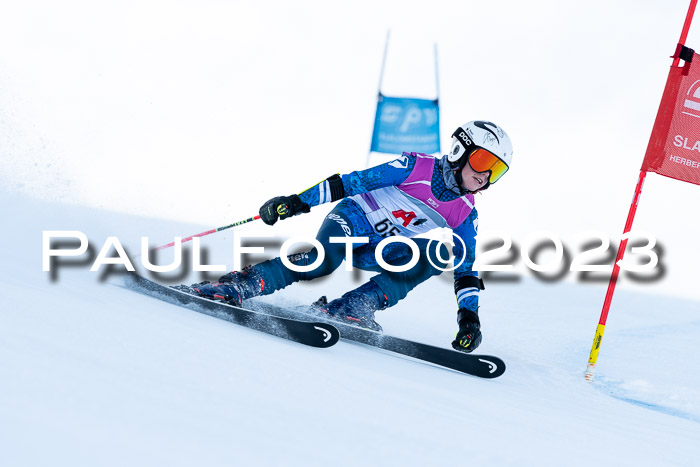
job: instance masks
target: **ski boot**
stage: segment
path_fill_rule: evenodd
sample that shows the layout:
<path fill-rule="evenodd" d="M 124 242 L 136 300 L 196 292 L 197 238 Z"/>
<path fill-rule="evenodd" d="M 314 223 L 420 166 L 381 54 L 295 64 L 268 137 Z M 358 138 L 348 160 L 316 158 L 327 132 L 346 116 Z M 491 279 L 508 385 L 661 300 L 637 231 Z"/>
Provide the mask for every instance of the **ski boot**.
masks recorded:
<path fill-rule="evenodd" d="M 170 288 L 186 293 L 192 295 L 198 295 L 199 297 L 199 293 L 196 291 L 196 287 L 210 283 L 208 282 L 210 281 L 205 281 L 200 283 L 189 285 L 182 284 L 180 285 L 171 285 Z"/>
<path fill-rule="evenodd" d="M 221 277 L 218 282 L 210 283 L 206 281 L 189 286 L 194 294 L 209 299 L 219 301 L 235 306 L 240 306 L 244 300 L 261 295 L 265 285 L 264 281 L 258 272 L 249 266 L 238 272 L 231 272 Z"/>
<path fill-rule="evenodd" d="M 192 295 L 236 306 L 240 306 L 242 301 L 240 297 L 240 293 L 236 290 L 231 290 L 227 289 L 223 290 L 219 287 L 220 283 L 211 283 L 208 281 L 203 281 L 203 282 L 190 285 L 177 285 L 169 286 L 173 289 Z M 217 290 L 212 290 L 213 287 L 217 287 Z"/>
<path fill-rule="evenodd" d="M 379 332 L 382 332 L 382 327 L 375 320 L 374 312 L 388 306 L 388 300 L 382 291 L 373 281 L 369 281 L 358 288 L 352 291 L 345 293 L 342 297 L 329 302 L 325 296 L 322 297 L 312 304 L 312 309 L 325 313 L 330 317 L 354 326 L 358 326 L 367 329 Z"/>

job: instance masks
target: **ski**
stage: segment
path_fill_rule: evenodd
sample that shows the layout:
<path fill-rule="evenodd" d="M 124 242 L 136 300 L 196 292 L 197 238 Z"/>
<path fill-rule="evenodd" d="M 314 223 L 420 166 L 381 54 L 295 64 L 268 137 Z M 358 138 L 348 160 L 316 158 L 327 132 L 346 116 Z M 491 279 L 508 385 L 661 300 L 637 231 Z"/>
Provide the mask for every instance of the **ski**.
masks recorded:
<path fill-rule="evenodd" d="M 315 314 L 310 315 L 300 309 L 294 310 L 257 302 L 254 307 L 259 310 L 290 318 L 304 316 L 313 318 L 333 325 L 339 330 L 341 339 L 347 340 L 389 351 L 480 378 L 495 378 L 500 376 L 505 372 L 506 366 L 503 360 L 495 356 L 466 353 L 401 338 L 343 323 L 336 320 L 320 317 Z"/>
<path fill-rule="evenodd" d="M 295 318 L 270 315 L 262 312 L 250 310 L 210 300 L 175 289 L 152 281 L 134 273 L 129 273 L 126 277 L 126 287 L 140 293 L 214 317 L 272 335 L 310 346 L 324 348 L 334 345 L 339 340 L 339 332 L 333 323 L 308 321 L 303 316 Z"/>

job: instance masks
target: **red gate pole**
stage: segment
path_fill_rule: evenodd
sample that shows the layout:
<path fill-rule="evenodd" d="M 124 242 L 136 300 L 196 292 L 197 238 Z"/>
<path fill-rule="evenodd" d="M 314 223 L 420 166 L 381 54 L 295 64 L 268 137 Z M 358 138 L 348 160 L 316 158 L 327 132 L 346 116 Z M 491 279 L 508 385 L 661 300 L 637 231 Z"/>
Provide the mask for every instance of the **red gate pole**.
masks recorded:
<path fill-rule="evenodd" d="M 686 41 L 688 32 L 692 21 L 697 2 L 697 0 L 691 0 L 682 31 L 679 41 L 679 44 L 684 45 Z M 676 52 L 672 66 L 678 66 L 680 58 Z"/>
<path fill-rule="evenodd" d="M 647 172 L 640 169 L 639 179 L 636 187 L 635 192 L 624 229 L 623 238 L 620 243 L 615 260 L 611 277 L 606 294 L 599 322 L 597 326 L 596 331 L 585 374 L 585 379 L 590 382 L 593 381 L 595 367 L 609 311 L 620 270 L 619 262 L 623 259 L 628 240 L 624 234 L 628 233 L 631 229 L 634 219 Z"/>
<path fill-rule="evenodd" d="M 585 379 L 591 383 L 594 378 L 594 372 L 612 299 L 619 274 L 619 262 L 623 259 L 628 240 L 624 234 L 628 233 L 631 229 L 636 212 L 647 171 L 641 170 L 631 206 L 628 215 L 623 234 L 623 238 L 620 243 L 613 268 L 611 277 L 606 294 L 599 322 L 597 326 L 585 374 Z M 677 67 L 680 59 L 679 54 L 681 46 L 685 44 L 696 6 L 698 0 L 691 0 L 679 41 L 678 47 L 674 56 L 673 67 Z"/>

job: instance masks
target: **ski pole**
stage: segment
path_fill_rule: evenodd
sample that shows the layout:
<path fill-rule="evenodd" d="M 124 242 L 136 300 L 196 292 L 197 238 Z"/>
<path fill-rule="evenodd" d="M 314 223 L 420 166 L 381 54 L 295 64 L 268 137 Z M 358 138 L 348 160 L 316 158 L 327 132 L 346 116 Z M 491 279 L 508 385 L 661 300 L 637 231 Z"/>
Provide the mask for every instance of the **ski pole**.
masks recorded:
<path fill-rule="evenodd" d="M 191 240 L 196 237 L 201 237 L 237 226 L 260 219 L 260 215 L 259 215 L 227 225 L 219 227 L 187 237 L 181 240 L 181 244 Z M 154 249 L 154 251 L 165 249 L 174 246 L 176 242 L 172 242 L 167 244 L 160 246 Z"/>
<path fill-rule="evenodd" d="M 243 220 L 224 226 L 213 229 L 197 234 L 188 237 L 181 240 L 181 244 L 191 240 L 195 237 L 201 237 L 224 230 L 247 223 L 256 220 L 260 219 L 260 215 L 258 215 L 253 217 Z M 172 242 L 165 245 L 159 246 L 153 250 L 156 251 L 168 248 L 174 246 L 176 242 Z M 316 187 L 325 181 L 324 180 L 309 188 L 299 194 L 302 194 Z"/>

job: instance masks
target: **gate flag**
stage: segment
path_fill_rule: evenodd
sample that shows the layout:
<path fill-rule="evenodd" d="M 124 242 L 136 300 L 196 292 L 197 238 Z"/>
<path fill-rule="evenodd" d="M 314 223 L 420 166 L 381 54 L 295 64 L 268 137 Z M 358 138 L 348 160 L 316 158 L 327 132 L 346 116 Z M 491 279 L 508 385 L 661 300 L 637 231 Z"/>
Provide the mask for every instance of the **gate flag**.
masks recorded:
<path fill-rule="evenodd" d="M 666 85 L 641 170 L 654 172 L 664 176 L 700 185 L 700 57 L 684 45 L 680 55 L 685 61 L 684 67 L 671 66 Z"/>
<path fill-rule="evenodd" d="M 370 151 L 394 154 L 400 154 L 405 151 L 433 154 L 440 152 L 439 128 L 439 109 L 438 100 L 388 97 L 379 92 Z"/>
<path fill-rule="evenodd" d="M 651 171 L 664 176 L 700 185 L 700 65 L 700 61 L 693 50 L 684 45 L 690 28 L 698 0 L 691 0 L 679 40 L 673 56 L 673 60 L 645 156 L 640 170 L 639 177 L 624 229 L 624 233 L 618 249 L 592 346 L 585 374 L 585 380 L 592 382 L 609 311 L 620 270 L 620 262 L 624 256 L 628 240 L 625 235 L 631 230 L 647 172 Z M 684 65 L 679 67 L 680 60 L 684 60 Z"/>

